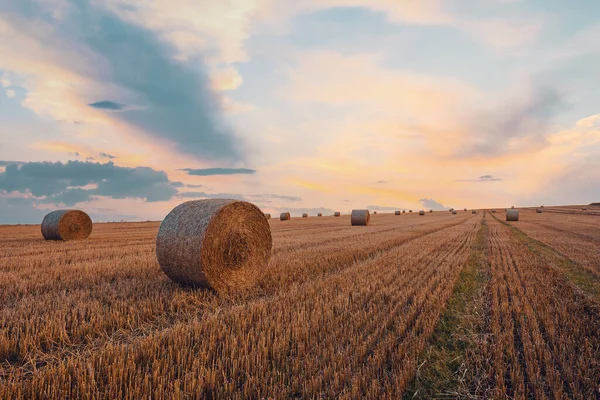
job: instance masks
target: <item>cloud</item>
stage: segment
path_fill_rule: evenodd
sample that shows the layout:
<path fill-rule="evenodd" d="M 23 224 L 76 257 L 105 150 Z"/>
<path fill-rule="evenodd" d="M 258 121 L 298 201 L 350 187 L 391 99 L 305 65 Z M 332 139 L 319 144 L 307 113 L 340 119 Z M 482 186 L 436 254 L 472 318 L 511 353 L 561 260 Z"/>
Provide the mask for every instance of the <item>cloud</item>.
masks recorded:
<path fill-rule="evenodd" d="M 301 202 L 302 200 L 303 199 L 297 196 L 289 196 L 273 194 L 272 193 L 270 194 L 263 194 L 251 195 L 250 197 L 260 198 L 265 199 L 276 199 L 289 201 L 294 202 Z"/>
<path fill-rule="evenodd" d="M 380 184 L 384 184 L 388 182 L 384 180 L 383 180 L 379 180 L 375 183 Z"/>
<path fill-rule="evenodd" d="M 449 208 L 438 202 L 433 199 L 422 198 L 419 201 L 423 207 L 427 209 L 431 209 L 437 211 L 447 210 Z"/>
<path fill-rule="evenodd" d="M 170 143 L 178 152 L 200 159 L 239 161 L 242 157 L 236 132 L 221 118 L 220 97 L 213 92 L 203 58 L 199 55 L 189 64 L 176 59 L 177 50 L 169 43 L 164 42 L 157 33 L 105 9 L 101 2 L 71 1 L 60 18 L 56 18 L 52 8 L 45 8 L 30 0 L 0 6 L 0 11 L 7 11 L 11 17 L 0 21 L 0 31 L 13 45 L 6 47 L 0 46 L 0 67 L 23 74 L 31 73 L 28 97 L 24 105 L 36 108 L 36 112 L 49 112 L 57 119 L 63 119 L 67 110 L 78 111 L 77 102 L 115 111 L 115 104 L 131 104 L 117 113 L 104 113 L 103 118 L 125 124 L 136 132 L 141 132 L 163 143 Z M 113 100 L 93 103 L 88 100 L 109 97 Z M 42 49 L 40 43 L 46 44 Z"/>
<path fill-rule="evenodd" d="M 99 163 L 75 161 L 63 162 L 30 162 L 19 164 L 8 164 L 4 172 L 0 173 L 0 191 L 7 193 L 16 193 L 29 194 L 38 198 L 38 202 L 51 203 L 63 203 L 67 205 L 71 205 L 92 200 L 95 196 L 104 196 L 116 199 L 139 198 L 150 202 L 170 200 L 177 193 L 176 184 L 170 182 L 165 172 L 146 167 L 129 168 L 116 166 L 111 162 L 103 164 Z"/>
<path fill-rule="evenodd" d="M 115 156 L 104 152 L 100 152 L 99 155 L 101 157 L 107 158 L 110 159 L 114 159 L 118 157 Z"/>
<path fill-rule="evenodd" d="M 119 111 L 124 109 L 125 107 L 124 105 L 111 101 L 103 100 L 105 101 L 100 101 L 88 104 L 91 107 L 99 109 L 114 111 Z"/>
<path fill-rule="evenodd" d="M 472 179 L 456 180 L 458 182 L 486 182 L 501 181 L 504 179 L 494 177 L 491 175 L 483 175 L 476 179 Z"/>
<path fill-rule="evenodd" d="M 239 168 L 213 168 L 199 169 L 185 168 L 179 170 L 187 172 L 189 175 L 200 176 L 227 175 L 242 174 L 253 174 L 257 171 L 253 169 Z"/>
<path fill-rule="evenodd" d="M 216 193 L 194 192 L 182 192 L 177 195 L 177 197 L 184 198 L 191 198 L 195 199 L 200 198 L 212 198 L 229 199 L 246 200 L 244 196 L 240 194 L 222 193 Z"/>

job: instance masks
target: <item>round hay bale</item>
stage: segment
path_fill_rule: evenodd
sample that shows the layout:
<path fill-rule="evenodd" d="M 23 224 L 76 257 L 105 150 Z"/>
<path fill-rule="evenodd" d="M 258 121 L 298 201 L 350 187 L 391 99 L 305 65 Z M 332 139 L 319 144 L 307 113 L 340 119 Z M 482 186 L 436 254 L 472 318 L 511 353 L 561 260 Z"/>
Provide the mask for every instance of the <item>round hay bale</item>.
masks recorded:
<path fill-rule="evenodd" d="M 401 211 L 397 210 L 393 213 L 396 215 L 401 215 Z"/>
<path fill-rule="evenodd" d="M 496 209 L 492 209 L 491 211 L 492 213 L 496 213 Z"/>
<path fill-rule="evenodd" d="M 308 214 L 307 213 L 303 213 L 302 216 L 303 218 L 307 218 L 308 216 Z"/>
<path fill-rule="evenodd" d="M 318 213 L 317 215 L 318 217 L 322 217 L 322 213 Z"/>
<path fill-rule="evenodd" d="M 455 215 L 457 214 L 457 211 L 452 211 L 452 214 Z"/>
<path fill-rule="evenodd" d="M 271 219 L 271 214 L 267 213 L 264 214 L 267 219 Z"/>
<path fill-rule="evenodd" d="M 370 220 L 370 214 L 368 210 L 366 209 L 362 209 L 360 210 L 352 210 L 351 217 L 351 225 L 354 226 L 366 226 L 369 224 Z"/>
<path fill-rule="evenodd" d="M 472 210 L 472 214 L 476 214 L 478 212 L 476 210 Z"/>
<path fill-rule="evenodd" d="M 467 208 L 464 208 L 464 211 L 467 211 Z"/>
<path fill-rule="evenodd" d="M 86 239 L 91 234 L 93 226 L 91 219 L 86 213 L 80 210 L 57 210 L 49 213 L 44 217 L 41 226 L 41 233 L 46 240 L 61 240 L 65 241 Z"/>
<path fill-rule="evenodd" d="M 208 199 L 185 202 L 174 208 L 165 218 L 161 224 L 156 241 L 156 254 L 160 266 L 167 276 L 178 283 L 210 288 L 220 291 L 245 288 L 253 284 L 259 272 L 268 262 L 271 254 L 272 240 L 269 223 L 259 208 L 248 202 L 229 199 Z"/>
<path fill-rule="evenodd" d="M 409 210 L 409 213 L 412 213 L 412 210 Z"/>
<path fill-rule="evenodd" d="M 518 221 L 519 219 L 519 211 L 514 209 L 510 209 L 512 210 L 507 210 L 506 215 L 506 221 Z"/>
<path fill-rule="evenodd" d="M 283 221 L 290 220 L 291 218 L 291 216 L 289 212 L 284 212 L 280 214 L 280 220 Z"/>
<path fill-rule="evenodd" d="M 340 217 L 341 215 L 342 214 L 338 211 L 334 212 L 334 214 L 335 217 Z"/>
<path fill-rule="evenodd" d="M 512 206 L 511 205 L 511 209 L 514 209 L 516 207 Z"/>
<path fill-rule="evenodd" d="M 431 209 L 430 208 L 429 213 L 433 213 L 433 210 Z"/>
<path fill-rule="evenodd" d="M 540 208 L 537 208 L 536 211 L 536 213 L 541 213 L 544 211 Z"/>
<path fill-rule="evenodd" d="M 406 213 L 406 210 L 403 210 L 402 213 Z"/>
<path fill-rule="evenodd" d="M 424 210 L 420 210 L 419 213 L 419 215 L 425 215 L 425 211 Z"/>
<path fill-rule="evenodd" d="M 377 211 L 374 211 L 374 214 L 377 214 Z"/>

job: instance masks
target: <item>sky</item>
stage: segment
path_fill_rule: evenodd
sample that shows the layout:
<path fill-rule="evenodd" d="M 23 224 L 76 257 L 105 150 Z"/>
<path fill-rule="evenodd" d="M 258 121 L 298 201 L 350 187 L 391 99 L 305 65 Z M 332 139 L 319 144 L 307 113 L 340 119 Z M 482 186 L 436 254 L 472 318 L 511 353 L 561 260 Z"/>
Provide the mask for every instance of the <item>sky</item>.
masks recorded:
<path fill-rule="evenodd" d="M 330 213 L 368 207 L 372 210 L 474 208 L 576 204 L 600 201 L 600 27 L 600 1 L 567 2 L 560 0 L 207 0 L 0 0 L 0 159 L 0 224 L 39 223 L 47 212 L 59 208 L 82 208 L 96 221 L 159 220 L 183 201 L 223 197 L 250 201 L 269 213 Z"/>

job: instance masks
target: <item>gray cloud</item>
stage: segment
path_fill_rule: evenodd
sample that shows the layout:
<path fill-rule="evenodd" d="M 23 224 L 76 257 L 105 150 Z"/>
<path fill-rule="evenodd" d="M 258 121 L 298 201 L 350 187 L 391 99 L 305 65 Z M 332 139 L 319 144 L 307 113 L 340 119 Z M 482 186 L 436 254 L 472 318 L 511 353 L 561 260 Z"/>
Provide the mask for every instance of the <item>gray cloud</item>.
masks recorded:
<path fill-rule="evenodd" d="M 380 180 L 375 183 L 380 184 L 384 184 L 388 182 L 384 180 Z"/>
<path fill-rule="evenodd" d="M 100 152 L 99 155 L 99 156 L 110 159 L 114 159 L 118 157 L 115 156 L 104 152 Z"/>
<path fill-rule="evenodd" d="M 187 184 L 186 187 L 189 188 L 200 188 L 204 186 L 200 184 L 199 184 Z"/>
<path fill-rule="evenodd" d="M 240 194 L 222 193 L 217 193 L 193 192 L 182 192 L 177 195 L 177 197 L 182 198 L 222 198 L 229 199 L 246 200 L 244 196 Z"/>
<path fill-rule="evenodd" d="M 124 105 L 112 101 L 102 100 L 104 101 L 100 101 L 88 104 L 89 106 L 93 108 L 106 110 L 113 111 L 119 111 L 124 109 Z"/>
<path fill-rule="evenodd" d="M 525 139 L 527 148 L 543 146 L 546 142 L 545 136 L 551 129 L 554 118 L 567 109 L 562 94 L 553 88 L 545 86 L 539 86 L 534 89 L 529 98 L 524 101 L 510 101 L 504 100 L 498 108 L 491 111 L 482 113 L 474 118 L 469 125 L 470 135 L 464 141 L 458 156 L 487 155 L 497 155 L 510 151 L 514 153 L 515 149 L 506 147 L 505 142 L 513 138 Z"/>
<path fill-rule="evenodd" d="M 165 172 L 146 167 L 129 168 L 116 166 L 111 162 L 103 164 L 99 163 L 75 161 L 64 162 L 31 162 L 19 164 L 8 164 L 4 172 L 0 173 L 0 191 L 7 193 L 15 192 L 22 193 L 28 193 L 38 198 L 43 198 L 37 202 L 52 203 L 63 203 L 67 206 L 91 200 L 95 196 L 105 196 L 117 199 L 132 198 L 140 198 L 150 202 L 170 200 L 177 192 L 177 183 L 170 182 Z M 85 189 L 80 187 L 94 184 L 97 188 Z"/>
<path fill-rule="evenodd" d="M 27 224 L 40 223 L 45 215 L 51 210 L 47 209 L 38 209 L 34 200 L 27 198 L 9 198 L 0 196 L 0 210 L 3 210 L 0 214 L 0 224 Z"/>
<path fill-rule="evenodd" d="M 503 181 L 501 180 L 503 179 L 494 177 L 491 175 L 483 175 L 476 179 L 469 179 L 457 180 L 455 181 L 462 182 L 484 182 Z"/>
<path fill-rule="evenodd" d="M 419 201 L 423 207 L 427 209 L 431 209 L 436 211 L 440 211 L 449 209 L 449 208 L 438 202 L 433 199 L 422 198 Z"/>
<path fill-rule="evenodd" d="M 201 176 L 225 175 L 244 174 L 253 174 L 257 171 L 253 169 L 241 168 L 213 168 L 199 169 L 185 168 L 180 170 L 188 173 L 188 175 Z"/>
<path fill-rule="evenodd" d="M 193 59 L 186 63 L 176 59 L 177 50 L 160 39 L 157 33 L 125 21 L 116 15 L 96 5 L 101 3 L 81 0 L 69 2 L 69 10 L 58 19 L 53 16 L 54 10 L 49 7 L 42 7 L 33 0 L 20 0 L 1 4 L 0 10 L 16 16 L 6 21 L 34 40 L 52 43 L 62 41 L 79 50 L 80 62 L 69 63 L 68 67 L 80 75 L 91 80 L 119 88 L 120 97 L 93 103 L 96 107 L 112 109 L 115 104 L 129 104 L 126 108 L 111 116 L 136 127 L 151 136 L 172 141 L 179 151 L 197 157 L 216 160 L 239 161 L 242 157 L 237 138 L 232 128 L 223 121 L 220 101 L 212 90 L 201 59 Z M 16 21 L 23 21 L 32 25 L 37 21 L 46 22 L 52 26 L 52 38 L 41 37 L 41 33 L 47 30 L 21 29 Z"/>
<path fill-rule="evenodd" d="M 276 199 L 289 201 L 294 202 L 301 202 L 302 200 L 303 199 L 297 196 L 289 196 L 273 194 L 272 193 L 270 194 L 262 194 L 250 195 L 250 197 L 265 199 Z"/>

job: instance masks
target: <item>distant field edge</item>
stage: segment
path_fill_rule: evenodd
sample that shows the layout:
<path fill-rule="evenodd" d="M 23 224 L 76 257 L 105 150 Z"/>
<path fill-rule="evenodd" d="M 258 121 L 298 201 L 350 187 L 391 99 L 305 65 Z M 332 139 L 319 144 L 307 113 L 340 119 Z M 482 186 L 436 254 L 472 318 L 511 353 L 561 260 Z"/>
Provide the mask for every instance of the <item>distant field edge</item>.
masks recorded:
<path fill-rule="evenodd" d="M 456 282 L 445 311 L 436 325 L 434 332 L 418 360 L 416 374 L 404 394 L 403 399 L 462 398 L 470 398 L 478 391 L 477 374 L 473 372 L 475 355 L 474 353 L 483 331 L 485 302 L 484 291 L 491 276 L 490 265 L 488 261 L 488 227 L 486 221 L 486 213 L 483 214 L 481 226 L 471 246 L 469 257 Z"/>
<path fill-rule="evenodd" d="M 516 227 L 501 220 L 495 216 L 492 216 L 497 220 L 508 227 L 515 238 L 525 245 L 535 255 L 546 261 L 549 266 L 554 268 L 566 276 L 571 283 L 585 294 L 594 300 L 600 302 L 600 278 L 579 263 L 573 260 L 546 244 L 538 240 L 532 238 Z"/>

